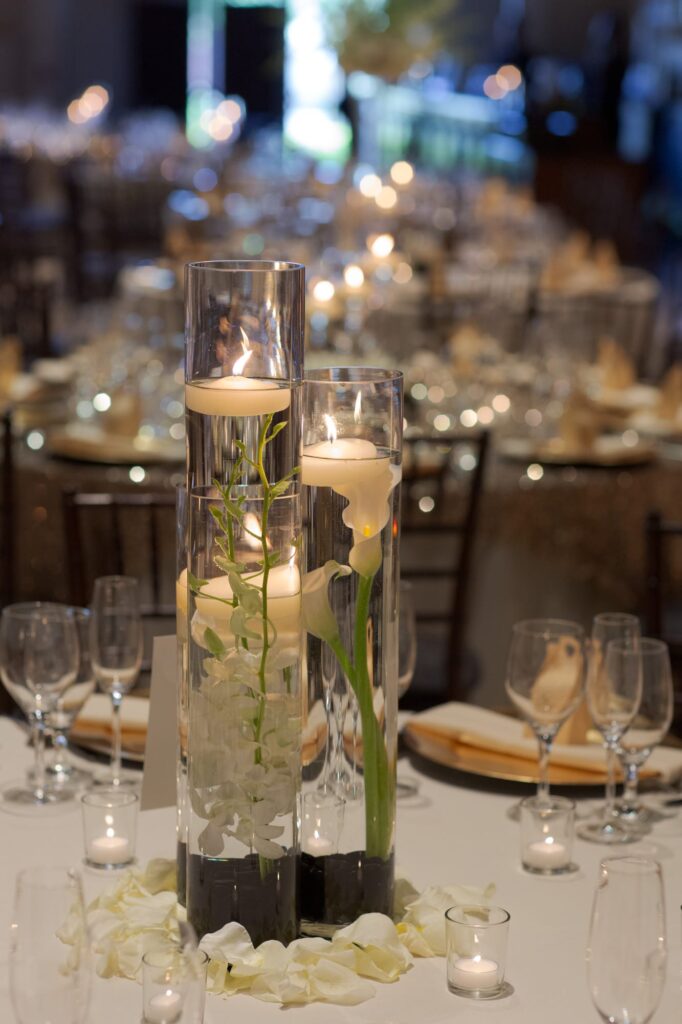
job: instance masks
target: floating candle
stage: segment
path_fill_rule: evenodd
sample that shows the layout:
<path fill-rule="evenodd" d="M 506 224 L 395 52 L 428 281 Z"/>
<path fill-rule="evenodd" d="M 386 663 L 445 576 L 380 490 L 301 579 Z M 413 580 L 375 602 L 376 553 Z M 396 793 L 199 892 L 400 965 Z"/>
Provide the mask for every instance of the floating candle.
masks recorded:
<path fill-rule="evenodd" d="M 291 392 L 289 387 L 273 380 L 247 377 L 238 374 L 221 377 L 197 380 L 185 385 L 185 401 L 187 409 L 206 415 L 223 416 L 257 416 L 282 411 L 289 407 L 291 399 Z"/>

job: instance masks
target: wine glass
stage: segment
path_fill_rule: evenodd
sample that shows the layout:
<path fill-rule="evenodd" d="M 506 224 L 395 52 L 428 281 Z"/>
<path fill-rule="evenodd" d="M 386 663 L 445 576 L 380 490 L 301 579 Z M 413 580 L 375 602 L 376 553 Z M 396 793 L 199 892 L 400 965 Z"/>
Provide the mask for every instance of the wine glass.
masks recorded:
<path fill-rule="evenodd" d="M 46 717 L 56 706 L 59 696 L 74 681 L 78 667 L 78 640 L 75 624 L 66 607 L 56 604 L 35 602 L 5 606 L 0 621 L 0 669 L 5 687 L 16 697 L 31 720 L 35 755 L 31 783 L 8 783 L 2 790 L 2 809 L 20 814 L 31 814 L 47 806 L 61 804 L 70 800 L 75 793 L 66 787 L 51 787 L 46 784 L 45 763 L 45 739 Z"/>
<path fill-rule="evenodd" d="M 615 806 L 617 817 L 627 823 L 646 824 L 660 819 L 664 816 L 643 805 L 638 796 L 639 771 L 655 747 L 663 740 L 672 722 L 674 701 L 672 677 L 668 647 L 663 641 L 642 637 L 640 644 L 642 667 L 642 696 L 638 711 L 633 721 L 618 743 L 617 752 L 625 773 L 625 780 L 622 798 Z"/>
<path fill-rule="evenodd" d="M 661 866 L 652 859 L 631 857 L 613 857 L 601 861 L 599 880 L 593 904 L 587 953 L 588 981 L 592 1000 L 603 1021 L 609 1024 L 648 1024 L 659 1004 L 665 980 L 666 958 L 665 914 Z"/>
<path fill-rule="evenodd" d="M 47 715 L 47 726 L 52 735 L 52 751 L 47 770 L 56 783 L 84 784 L 92 780 L 92 774 L 74 766 L 70 754 L 68 734 L 76 718 L 95 688 L 95 682 L 90 653 L 90 610 L 86 608 L 70 607 L 68 612 L 74 620 L 78 634 L 79 650 L 79 665 L 75 681 L 60 695 L 56 707 Z"/>
<path fill-rule="evenodd" d="M 88 1011 L 91 982 L 89 943 L 81 880 L 77 872 L 67 868 L 54 866 L 25 869 L 16 877 L 14 911 L 10 931 L 9 971 L 11 998 L 18 1024 L 85 1024 Z"/>
<path fill-rule="evenodd" d="M 107 576 L 96 579 L 92 601 L 90 627 L 90 646 L 93 670 L 99 689 L 112 697 L 112 753 L 110 773 L 95 780 L 99 784 L 118 786 L 125 783 L 121 773 L 121 733 L 120 708 L 124 696 L 133 687 L 140 669 L 142 653 L 142 626 L 139 607 L 137 579 L 121 576 Z"/>
<path fill-rule="evenodd" d="M 601 643 L 592 643 L 587 691 L 588 708 L 593 722 L 603 737 L 607 761 L 607 778 L 605 803 L 599 820 L 583 822 L 577 830 L 578 836 L 589 841 L 611 844 L 633 842 L 642 837 L 643 829 L 625 824 L 614 817 L 615 795 L 615 767 L 616 751 L 621 738 L 635 718 L 642 696 L 642 662 L 639 635 L 631 634 L 624 639 L 608 640 L 605 649 Z"/>
<path fill-rule="evenodd" d="M 413 677 L 416 663 L 417 647 L 416 619 L 415 614 L 412 585 L 407 581 L 401 580 L 399 586 L 398 649 L 398 701 L 402 698 L 408 689 Z M 412 777 L 399 774 L 396 783 L 396 794 L 398 798 L 403 797 L 414 796 L 418 790 L 418 781 Z"/>
<path fill-rule="evenodd" d="M 512 701 L 532 727 L 539 743 L 539 771 L 537 793 L 539 799 L 546 800 L 549 796 L 549 761 L 553 740 L 562 724 L 578 708 L 584 692 L 586 663 L 584 630 L 578 623 L 556 619 L 523 620 L 513 626 L 505 685 L 506 691 Z"/>

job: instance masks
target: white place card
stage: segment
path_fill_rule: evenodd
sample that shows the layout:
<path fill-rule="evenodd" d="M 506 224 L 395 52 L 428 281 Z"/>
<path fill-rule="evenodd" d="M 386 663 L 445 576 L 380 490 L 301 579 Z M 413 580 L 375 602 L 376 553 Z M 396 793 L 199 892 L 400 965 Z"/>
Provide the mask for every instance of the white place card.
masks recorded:
<path fill-rule="evenodd" d="M 177 692 L 178 674 L 177 644 L 175 635 L 154 637 L 153 644 L 148 729 L 142 787 L 141 810 L 148 810 L 176 805 Z"/>

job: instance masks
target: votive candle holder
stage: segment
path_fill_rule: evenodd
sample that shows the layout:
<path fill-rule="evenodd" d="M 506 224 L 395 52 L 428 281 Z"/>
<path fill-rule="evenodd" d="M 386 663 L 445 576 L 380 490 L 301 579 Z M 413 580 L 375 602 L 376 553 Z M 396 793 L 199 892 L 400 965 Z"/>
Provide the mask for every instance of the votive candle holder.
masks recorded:
<path fill-rule="evenodd" d="M 563 875 L 577 870 L 572 858 L 575 822 L 575 803 L 567 798 L 550 796 L 549 798 L 533 796 L 525 799 L 521 802 L 521 860 L 524 870 L 530 873 L 547 876 Z"/>
<path fill-rule="evenodd" d="M 510 913 L 502 907 L 470 904 L 454 906 L 445 912 L 447 983 L 451 992 L 460 996 L 475 999 L 493 999 L 502 997 L 512 990 L 505 981 L 506 953 Z"/>
<path fill-rule="evenodd" d="M 112 870 L 124 868 L 133 863 L 135 855 L 138 797 L 136 793 L 112 788 L 101 788 L 85 794 L 81 799 L 85 855 L 85 863 L 92 868 L 102 870 Z"/>

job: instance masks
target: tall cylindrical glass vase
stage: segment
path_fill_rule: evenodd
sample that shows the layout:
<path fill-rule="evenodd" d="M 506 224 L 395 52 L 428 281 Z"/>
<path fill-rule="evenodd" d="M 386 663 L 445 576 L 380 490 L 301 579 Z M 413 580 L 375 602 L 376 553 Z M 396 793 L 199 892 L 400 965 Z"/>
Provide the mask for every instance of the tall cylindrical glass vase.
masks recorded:
<path fill-rule="evenodd" d="M 301 906 L 303 931 L 325 935 L 364 912 L 392 913 L 394 868 L 395 776 L 397 749 L 397 589 L 402 430 L 402 376 L 399 372 L 362 368 L 333 368 L 305 375 L 301 470 L 305 507 L 306 572 L 303 585 L 303 622 L 307 635 L 307 710 L 303 732 L 303 789 L 301 823 Z"/>
<path fill-rule="evenodd" d="M 187 323 L 186 386 L 187 479 L 189 500 L 188 551 L 188 844 L 187 915 L 199 934 L 217 930 L 230 920 L 244 924 L 255 944 L 267 939 L 292 940 L 298 931 L 296 872 L 298 849 L 297 799 L 300 786 L 300 478 L 301 385 L 304 313 L 304 267 L 289 263 L 260 261 L 192 263 L 186 270 Z"/>

